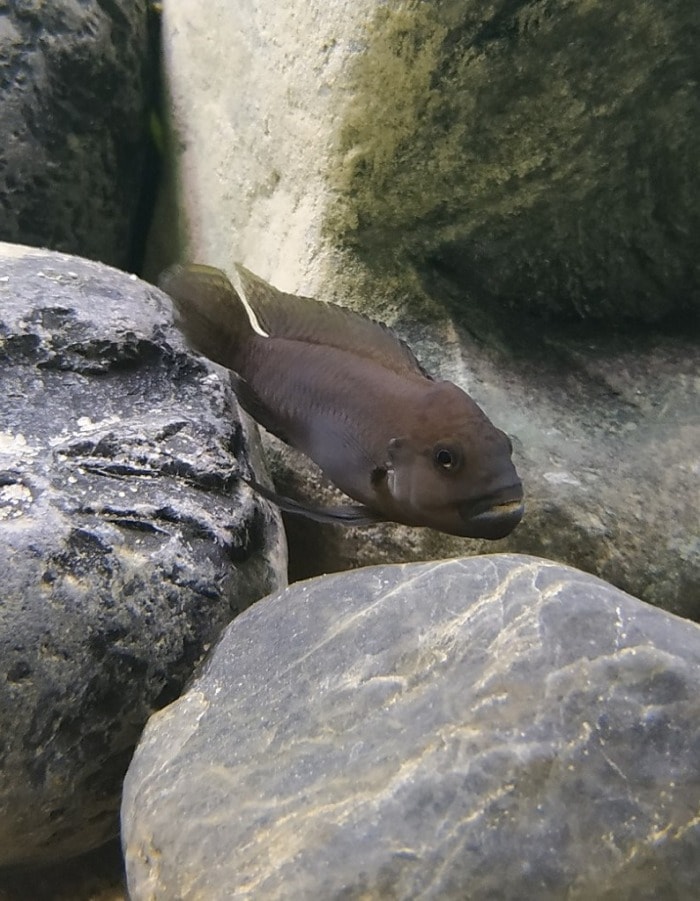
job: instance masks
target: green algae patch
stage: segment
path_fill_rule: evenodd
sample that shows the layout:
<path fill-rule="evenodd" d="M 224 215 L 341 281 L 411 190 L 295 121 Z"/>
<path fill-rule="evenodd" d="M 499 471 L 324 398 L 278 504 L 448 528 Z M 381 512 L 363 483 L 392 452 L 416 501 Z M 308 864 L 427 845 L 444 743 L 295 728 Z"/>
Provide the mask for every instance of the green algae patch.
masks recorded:
<path fill-rule="evenodd" d="M 344 96 L 342 120 L 327 176 L 332 198 L 326 213 L 326 235 L 337 247 L 349 249 L 374 271 L 414 267 L 421 277 L 435 269 L 460 292 L 489 310 L 533 312 L 567 318 L 654 321 L 700 308 L 698 237 L 700 233 L 700 109 L 698 39 L 700 35 L 700 6 L 683 0 L 661 6 L 651 2 L 516 2 L 505 0 L 496 4 L 419 2 L 381 5 L 365 29 L 366 51 L 357 55 Z"/>
<path fill-rule="evenodd" d="M 413 167 L 417 161 L 432 182 L 437 161 L 415 152 L 429 139 L 423 122 L 437 98 L 437 90 L 431 85 L 438 65 L 447 28 L 437 22 L 429 4 L 415 4 L 396 9 L 391 6 L 380 7 L 375 19 L 367 29 L 367 51 L 359 59 L 351 76 L 350 91 L 352 99 L 345 110 L 329 180 L 336 191 L 336 201 L 329 210 L 328 229 L 346 236 L 351 242 L 371 233 L 380 235 L 383 241 L 410 222 L 419 220 L 428 213 L 433 202 Z"/>

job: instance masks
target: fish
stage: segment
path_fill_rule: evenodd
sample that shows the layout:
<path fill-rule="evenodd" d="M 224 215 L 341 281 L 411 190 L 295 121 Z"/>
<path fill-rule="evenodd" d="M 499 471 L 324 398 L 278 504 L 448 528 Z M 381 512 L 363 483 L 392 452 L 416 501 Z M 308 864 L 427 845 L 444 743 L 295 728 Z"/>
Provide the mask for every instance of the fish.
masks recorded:
<path fill-rule="evenodd" d="M 239 264 L 234 267 L 233 281 L 222 270 L 199 264 L 176 264 L 160 275 L 159 285 L 174 303 L 176 323 L 193 349 L 228 370 L 240 404 L 261 426 L 314 461 L 329 480 L 358 505 L 315 507 L 278 494 L 249 477 L 250 486 L 285 511 L 321 521 L 361 526 L 384 522 L 431 528 L 455 536 L 496 540 L 507 536 L 520 522 L 524 512 L 523 487 L 512 460 L 511 438 L 493 424 L 474 400 L 454 382 L 434 378 L 423 368 L 408 345 L 389 327 L 341 306 L 282 292 Z"/>

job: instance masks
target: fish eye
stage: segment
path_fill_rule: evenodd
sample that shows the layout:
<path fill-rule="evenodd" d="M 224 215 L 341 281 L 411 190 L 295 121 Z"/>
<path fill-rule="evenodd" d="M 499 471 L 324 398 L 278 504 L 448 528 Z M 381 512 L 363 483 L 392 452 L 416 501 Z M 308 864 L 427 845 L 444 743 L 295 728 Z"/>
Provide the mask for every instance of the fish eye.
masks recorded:
<path fill-rule="evenodd" d="M 448 471 L 456 470 L 461 462 L 461 455 L 457 449 L 440 444 L 433 449 L 433 460 L 436 466 Z"/>

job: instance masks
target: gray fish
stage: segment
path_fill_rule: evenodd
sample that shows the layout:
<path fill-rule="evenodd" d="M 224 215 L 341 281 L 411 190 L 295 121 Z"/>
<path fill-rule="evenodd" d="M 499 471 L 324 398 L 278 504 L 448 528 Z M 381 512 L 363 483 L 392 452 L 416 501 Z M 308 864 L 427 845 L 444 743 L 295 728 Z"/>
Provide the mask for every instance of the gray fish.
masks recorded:
<path fill-rule="evenodd" d="M 223 271 L 202 265 L 174 266 L 162 274 L 160 284 L 175 302 L 180 328 L 194 348 L 230 370 L 241 405 L 265 428 L 312 459 L 331 481 L 361 506 L 313 509 L 251 482 L 254 488 L 286 510 L 323 521 L 359 525 L 385 521 L 428 527 L 459 536 L 492 539 L 506 537 L 520 521 L 524 511 L 522 486 L 511 459 L 512 444 L 463 390 L 449 381 L 436 381 L 424 371 L 409 348 L 387 327 L 338 306 L 280 292 L 244 268 L 236 267 L 237 290 Z"/>

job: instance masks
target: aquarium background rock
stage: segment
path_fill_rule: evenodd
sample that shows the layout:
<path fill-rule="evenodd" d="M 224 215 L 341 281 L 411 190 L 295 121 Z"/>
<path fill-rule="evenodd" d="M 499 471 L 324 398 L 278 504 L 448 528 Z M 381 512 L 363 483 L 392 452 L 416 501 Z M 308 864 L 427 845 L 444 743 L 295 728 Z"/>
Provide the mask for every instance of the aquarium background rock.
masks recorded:
<path fill-rule="evenodd" d="M 390 314 L 397 305 L 430 306 L 436 277 L 447 282 L 453 315 L 469 324 L 480 308 L 493 316 L 529 312 L 555 318 L 650 323 L 672 314 L 699 312 L 700 274 L 696 242 L 700 221 L 696 197 L 700 188 L 698 61 L 699 10 L 693 0 L 590 2 L 554 5 L 543 0 L 501 1 L 492 4 L 432 2 L 279 5 L 182 2 L 164 5 L 164 47 L 180 209 L 189 252 L 211 264 L 241 262 L 281 288 L 349 300 L 369 297 L 376 313 Z"/>

